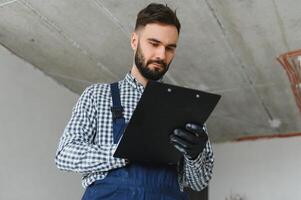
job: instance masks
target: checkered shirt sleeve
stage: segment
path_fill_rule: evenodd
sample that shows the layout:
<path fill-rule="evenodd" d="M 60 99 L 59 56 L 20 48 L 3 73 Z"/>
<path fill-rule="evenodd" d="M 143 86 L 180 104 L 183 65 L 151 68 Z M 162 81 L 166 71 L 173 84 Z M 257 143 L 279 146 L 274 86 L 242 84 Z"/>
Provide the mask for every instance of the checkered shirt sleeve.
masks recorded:
<path fill-rule="evenodd" d="M 126 164 L 124 159 L 115 158 L 112 156 L 116 148 L 116 145 L 110 142 L 111 140 L 110 131 L 107 130 L 102 134 L 103 140 L 108 142 L 100 144 L 94 142 L 97 129 L 99 113 L 95 106 L 96 104 L 93 91 L 97 85 L 92 85 L 85 90 L 79 99 L 73 110 L 71 118 L 65 129 L 60 141 L 55 160 L 56 164 L 59 169 L 83 173 L 100 172 L 106 172 L 111 169 L 121 167 Z M 110 118 L 110 116 L 105 116 L 104 114 L 102 121 Z M 111 103 L 108 100 L 106 104 Z M 110 130 L 110 127 L 106 128 Z"/>
<path fill-rule="evenodd" d="M 179 184 L 183 187 L 189 187 L 192 189 L 196 191 L 200 191 L 207 187 L 212 177 L 212 170 L 213 168 L 214 158 L 211 146 L 209 141 L 208 141 L 203 151 L 195 160 L 191 160 L 184 156 L 184 160 L 182 178 L 182 183 Z"/>

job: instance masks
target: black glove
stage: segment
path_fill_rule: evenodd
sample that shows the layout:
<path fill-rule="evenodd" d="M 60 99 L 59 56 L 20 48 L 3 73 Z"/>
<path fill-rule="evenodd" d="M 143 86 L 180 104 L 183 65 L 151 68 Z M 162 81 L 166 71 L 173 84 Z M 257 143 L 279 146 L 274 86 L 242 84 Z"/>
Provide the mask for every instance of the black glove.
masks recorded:
<path fill-rule="evenodd" d="M 174 147 L 178 149 L 181 153 L 185 155 L 190 159 L 194 159 L 202 152 L 206 145 L 207 139 L 208 141 L 208 136 L 202 126 L 195 124 L 190 123 L 186 124 L 185 129 L 175 129 L 171 135 L 170 134 L 170 139 L 171 143 L 173 143 Z"/>

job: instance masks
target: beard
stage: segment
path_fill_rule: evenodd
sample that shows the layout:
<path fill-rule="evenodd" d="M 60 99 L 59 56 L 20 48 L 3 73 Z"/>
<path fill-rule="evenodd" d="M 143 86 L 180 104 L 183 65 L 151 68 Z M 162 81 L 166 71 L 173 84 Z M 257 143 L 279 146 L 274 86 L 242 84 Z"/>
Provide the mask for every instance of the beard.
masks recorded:
<path fill-rule="evenodd" d="M 146 63 L 145 58 L 140 47 L 139 41 L 138 44 L 137 50 L 135 54 L 135 64 L 142 76 L 149 80 L 157 81 L 157 80 L 161 79 L 168 70 L 169 66 L 172 63 L 167 64 L 162 60 L 148 60 Z M 147 66 L 153 63 L 160 64 L 163 70 L 161 70 L 157 68 L 152 69 Z"/>

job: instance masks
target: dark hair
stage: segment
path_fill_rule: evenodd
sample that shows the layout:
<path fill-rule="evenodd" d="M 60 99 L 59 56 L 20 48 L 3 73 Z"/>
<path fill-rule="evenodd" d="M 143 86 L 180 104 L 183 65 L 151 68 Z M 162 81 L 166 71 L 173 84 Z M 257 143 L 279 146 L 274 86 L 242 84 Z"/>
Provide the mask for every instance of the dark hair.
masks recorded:
<path fill-rule="evenodd" d="M 178 33 L 180 33 L 181 24 L 180 23 L 176 15 L 176 11 L 172 11 L 167 5 L 152 3 L 143 9 L 138 13 L 135 28 L 135 30 L 137 30 L 141 27 L 143 27 L 151 23 L 160 23 L 168 25 L 174 25 L 177 29 Z"/>

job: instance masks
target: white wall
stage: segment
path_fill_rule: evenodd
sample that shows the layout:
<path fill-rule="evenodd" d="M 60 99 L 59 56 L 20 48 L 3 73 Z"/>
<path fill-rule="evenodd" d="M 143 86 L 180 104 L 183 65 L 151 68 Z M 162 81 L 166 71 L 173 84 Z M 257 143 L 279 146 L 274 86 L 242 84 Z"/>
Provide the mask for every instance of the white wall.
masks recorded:
<path fill-rule="evenodd" d="M 301 199 L 301 159 L 300 155 L 301 151 L 301 137 L 291 137 L 293 138 L 277 139 L 270 139 L 255 141 L 226 143 L 213 145 L 216 160 L 215 161 L 214 175 L 209 188 L 209 200 L 229 200 L 231 196 L 236 200 L 293 200 Z M 242 197 L 242 199 L 238 199 L 238 195 Z"/>
<path fill-rule="evenodd" d="M 66 124 L 70 117 L 72 108 L 79 96 L 59 85 L 29 64 L 15 56 L 0 45 L 0 152 L 0 200 L 17 200 L 21 199 L 28 200 L 71 200 L 80 199 L 83 191 L 81 184 L 80 176 L 72 173 L 62 172 L 57 169 L 54 162 L 54 158 L 59 139 Z"/>

